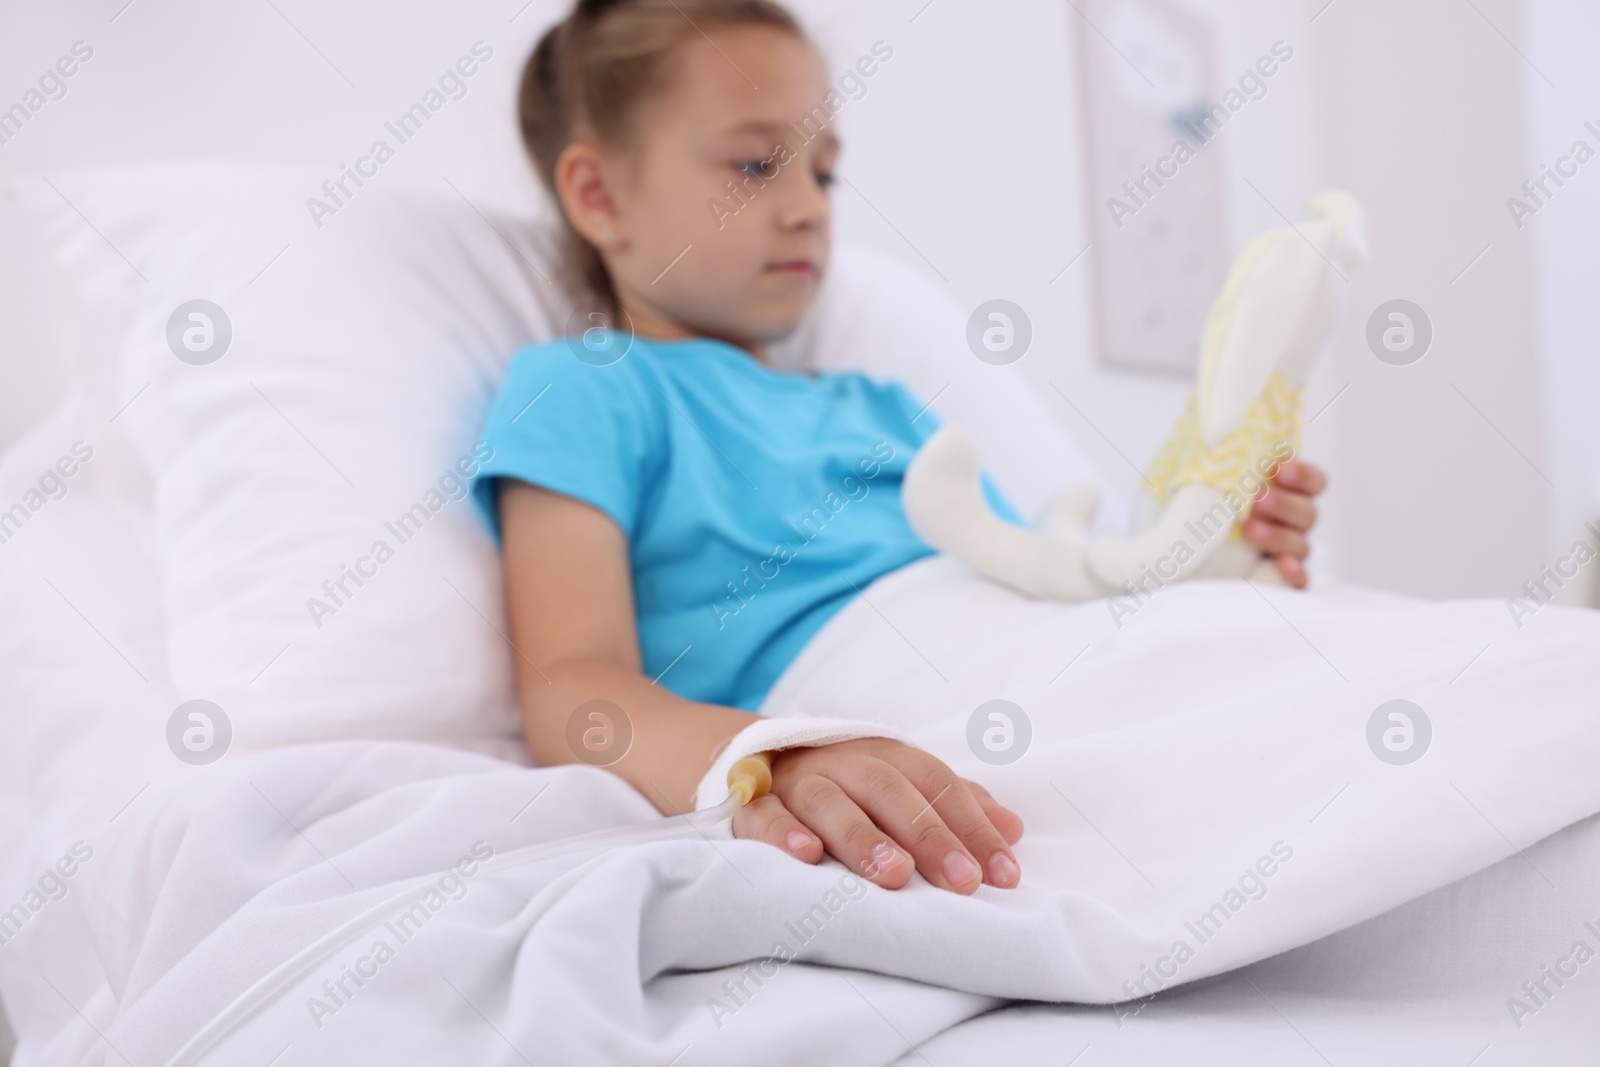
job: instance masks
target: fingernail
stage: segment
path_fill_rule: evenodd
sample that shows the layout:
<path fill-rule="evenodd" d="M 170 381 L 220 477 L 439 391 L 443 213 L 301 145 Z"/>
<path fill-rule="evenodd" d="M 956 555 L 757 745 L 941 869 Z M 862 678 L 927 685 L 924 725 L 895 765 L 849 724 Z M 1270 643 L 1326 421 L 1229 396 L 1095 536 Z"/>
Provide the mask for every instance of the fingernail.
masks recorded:
<path fill-rule="evenodd" d="M 945 857 L 943 868 L 946 879 L 953 885 L 962 885 L 980 877 L 980 872 L 975 862 L 963 853 L 954 850 Z"/>
<path fill-rule="evenodd" d="M 799 852 L 807 846 L 813 838 L 801 830 L 791 830 L 786 836 L 785 841 L 786 847 L 792 852 Z"/>
<path fill-rule="evenodd" d="M 1020 869 L 1015 861 L 1005 853 L 996 853 L 989 861 L 990 881 L 997 886 L 1010 888 L 1020 880 Z"/>

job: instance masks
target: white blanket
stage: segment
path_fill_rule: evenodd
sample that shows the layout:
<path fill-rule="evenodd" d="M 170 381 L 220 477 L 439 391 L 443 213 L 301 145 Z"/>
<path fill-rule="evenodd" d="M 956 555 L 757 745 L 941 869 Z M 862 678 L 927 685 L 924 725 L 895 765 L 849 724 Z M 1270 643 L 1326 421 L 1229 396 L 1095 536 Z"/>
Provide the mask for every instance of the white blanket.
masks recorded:
<path fill-rule="evenodd" d="M 1023 815 L 1022 888 L 961 898 L 917 882 L 896 893 L 863 886 L 833 861 L 809 868 L 762 844 L 722 839 L 665 841 L 509 869 L 480 869 L 482 855 L 654 816 L 646 801 L 604 771 L 580 767 L 528 770 L 449 750 L 355 741 L 226 760 L 179 783 L 154 786 L 99 832 L 66 900 L 44 911 L 0 955 L 13 1009 L 52 1010 L 61 1023 L 34 1063 L 164 1063 L 222 1008 L 281 961 L 414 878 L 458 864 L 463 874 L 405 899 L 241 1031 L 208 1062 L 518 1063 L 889 1063 L 916 1043 L 1007 998 L 1105 1003 L 1228 970 L 1317 939 L 1489 866 L 1600 810 L 1599 616 L 1547 607 L 1519 631 L 1499 602 L 1430 605 L 1348 589 L 1298 593 L 1225 582 L 1172 587 L 1119 620 L 1102 604 L 1030 603 L 934 558 L 882 579 L 828 625 L 772 692 L 765 713 L 853 715 L 893 722 Z M 1432 743 L 1419 762 L 1391 766 L 1368 748 L 1368 719 L 1382 702 L 1410 699 L 1431 718 Z M 1012 700 L 1032 722 L 1027 753 L 1005 767 L 979 761 L 967 743 L 971 714 L 990 699 Z"/>

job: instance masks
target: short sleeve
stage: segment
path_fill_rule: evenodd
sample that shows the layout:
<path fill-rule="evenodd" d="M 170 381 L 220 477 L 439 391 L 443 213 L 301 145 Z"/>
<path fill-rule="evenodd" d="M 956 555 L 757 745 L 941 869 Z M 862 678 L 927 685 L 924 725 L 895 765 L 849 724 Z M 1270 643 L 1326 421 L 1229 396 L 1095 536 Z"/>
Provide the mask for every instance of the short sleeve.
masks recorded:
<path fill-rule="evenodd" d="M 492 453 L 481 465 L 473 484 L 473 496 L 491 531 L 500 539 L 497 498 L 500 479 L 516 479 L 575 499 L 599 509 L 615 521 L 631 541 L 634 537 L 643 494 L 661 457 L 661 414 L 658 399 L 641 379 L 641 361 L 626 359 L 602 367 L 579 360 L 564 343 L 557 342 L 524 348 L 512 360 L 505 380 L 493 402 L 481 437 Z"/>

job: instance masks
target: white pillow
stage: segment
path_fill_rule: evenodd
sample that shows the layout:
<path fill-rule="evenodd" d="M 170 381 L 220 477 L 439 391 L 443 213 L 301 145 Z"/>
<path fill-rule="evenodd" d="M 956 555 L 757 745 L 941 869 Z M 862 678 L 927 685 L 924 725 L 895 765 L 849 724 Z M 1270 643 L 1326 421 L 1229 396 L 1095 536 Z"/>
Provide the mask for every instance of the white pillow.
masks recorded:
<path fill-rule="evenodd" d="M 318 229 L 304 205 L 324 179 L 310 169 L 233 165 L 130 168 L 51 178 L 66 200 L 81 205 L 108 247 L 147 278 L 126 270 L 136 297 L 120 364 L 121 395 L 138 396 L 119 419 L 153 476 L 154 525 L 163 563 L 171 674 L 181 700 L 206 699 L 224 708 L 239 747 L 355 736 L 449 741 L 516 758 L 521 747 L 496 550 L 463 496 L 479 423 L 510 352 L 561 327 L 565 303 L 533 266 L 547 259 L 530 226 L 484 217 L 455 197 L 414 193 L 395 183 L 371 182 Z M 201 366 L 179 359 L 167 339 L 173 310 L 197 298 L 223 308 L 232 336 L 220 359 Z M 357 586 L 351 567 L 371 574 Z"/>
<path fill-rule="evenodd" d="M 208 164 L 120 168 L 21 181 L 21 201 L 66 241 L 60 246 L 103 346 L 120 342 L 113 394 L 135 398 L 118 420 L 147 464 L 163 568 L 171 675 L 181 700 L 209 699 L 230 716 L 236 747 L 358 736 L 433 740 L 524 760 L 498 558 L 464 491 L 482 418 L 509 356 L 521 345 L 564 333 L 575 300 L 559 288 L 546 226 L 479 211 L 449 192 L 421 191 L 387 179 L 371 181 L 318 228 L 304 205 L 326 176 L 300 167 Z M 948 370 L 981 368 L 978 383 L 947 391 L 938 402 L 946 417 L 992 424 L 979 440 L 1030 442 L 995 452 L 997 480 L 1024 506 L 1040 494 L 1012 488 L 1025 483 L 1063 485 L 1090 471 L 1032 396 L 964 351 L 964 315 L 941 292 L 905 267 L 877 255 L 842 249 L 811 322 L 782 352 L 788 360 L 910 378 L 930 399 Z M 224 322 L 209 310 L 211 352 L 188 350 L 207 341 L 207 321 L 173 314 L 198 299 L 222 308 L 232 339 L 215 362 Z M 80 209 L 99 234 L 86 239 Z"/>

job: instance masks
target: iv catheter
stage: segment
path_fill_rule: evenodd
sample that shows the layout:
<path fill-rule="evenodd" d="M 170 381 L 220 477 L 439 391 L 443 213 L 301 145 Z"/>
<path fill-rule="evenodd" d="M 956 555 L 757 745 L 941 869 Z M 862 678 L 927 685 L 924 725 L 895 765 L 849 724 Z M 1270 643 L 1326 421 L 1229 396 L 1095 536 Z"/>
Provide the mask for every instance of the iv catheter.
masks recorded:
<path fill-rule="evenodd" d="M 704 831 L 731 819 L 739 808 L 770 792 L 772 752 L 761 752 L 735 761 L 728 774 L 729 797 L 715 807 L 650 822 L 611 828 L 517 849 L 494 857 L 480 865 L 481 875 L 556 857 L 609 850 L 625 844 L 704 837 Z M 356 915 L 280 964 L 229 1004 L 174 1055 L 166 1067 L 188 1067 L 281 996 L 288 989 L 412 894 L 435 882 L 447 872 L 435 872 L 410 879 L 386 899 Z"/>

